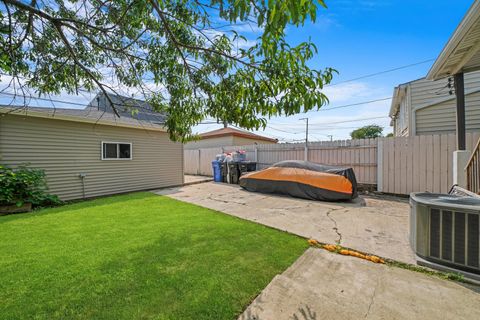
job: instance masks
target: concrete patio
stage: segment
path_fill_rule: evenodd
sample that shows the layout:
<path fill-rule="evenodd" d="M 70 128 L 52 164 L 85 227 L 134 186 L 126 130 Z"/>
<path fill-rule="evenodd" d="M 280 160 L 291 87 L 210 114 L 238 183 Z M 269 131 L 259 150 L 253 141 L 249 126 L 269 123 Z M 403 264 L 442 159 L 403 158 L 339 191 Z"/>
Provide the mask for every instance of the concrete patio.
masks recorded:
<path fill-rule="evenodd" d="M 409 206 L 407 201 L 394 198 L 361 197 L 351 203 L 333 203 L 307 200 L 248 192 L 235 185 L 210 182 L 161 190 L 156 193 L 216 210 L 308 238 L 313 238 L 326 243 L 338 243 L 344 246 L 408 263 L 415 263 L 414 256 L 410 248 L 408 240 L 408 222 Z"/>
<path fill-rule="evenodd" d="M 240 316 L 239 320 L 274 320 L 367 319 L 480 319 L 480 287 L 457 283 L 421 273 L 328 252 L 317 248 L 310 248 L 285 272 L 276 276 L 262 292 Z M 308 238 L 313 238 L 326 243 L 338 243 L 344 246 L 403 262 L 414 264 L 415 259 L 408 242 L 408 224 L 409 206 L 407 200 L 389 197 L 362 196 L 352 203 L 330 203 L 248 192 L 235 185 L 208 182 L 199 184 L 161 190 L 156 193 L 216 210 Z"/>

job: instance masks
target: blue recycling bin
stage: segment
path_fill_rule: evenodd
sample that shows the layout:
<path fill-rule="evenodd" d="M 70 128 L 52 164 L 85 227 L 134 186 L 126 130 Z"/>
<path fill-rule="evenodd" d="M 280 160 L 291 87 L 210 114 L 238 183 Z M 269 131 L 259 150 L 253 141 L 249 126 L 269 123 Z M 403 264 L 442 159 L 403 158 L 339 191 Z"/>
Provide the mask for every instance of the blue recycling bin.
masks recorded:
<path fill-rule="evenodd" d="M 222 178 L 221 171 L 220 161 L 216 160 L 214 160 L 213 162 L 212 160 L 212 165 L 214 181 L 217 182 L 222 182 Z"/>

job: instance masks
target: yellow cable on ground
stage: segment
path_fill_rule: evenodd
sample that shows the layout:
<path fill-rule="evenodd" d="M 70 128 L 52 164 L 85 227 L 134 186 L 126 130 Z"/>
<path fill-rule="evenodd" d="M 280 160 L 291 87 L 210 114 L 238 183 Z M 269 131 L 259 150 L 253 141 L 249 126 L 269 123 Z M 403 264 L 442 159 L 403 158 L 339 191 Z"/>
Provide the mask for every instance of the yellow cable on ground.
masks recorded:
<path fill-rule="evenodd" d="M 368 255 L 354 250 L 346 249 L 344 248 L 339 245 L 327 244 L 322 244 L 316 240 L 314 239 L 309 239 L 308 242 L 311 246 L 318 247 L 326 250 L 332 252 L 338 253 L 343 255 L 347 255 L 351 256 L 370 261 L 375 263 L 379 263 L 384 264 L 385 262 L 384 260 L 377 256 L 373 255 Z"/>

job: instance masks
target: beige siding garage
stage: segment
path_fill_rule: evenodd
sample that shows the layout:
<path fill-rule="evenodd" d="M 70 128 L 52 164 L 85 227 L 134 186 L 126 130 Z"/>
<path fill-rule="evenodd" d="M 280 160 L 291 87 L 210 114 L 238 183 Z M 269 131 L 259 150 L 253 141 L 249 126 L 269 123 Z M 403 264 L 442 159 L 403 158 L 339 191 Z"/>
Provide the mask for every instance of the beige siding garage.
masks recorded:
<path fill-rule="evenodd" d="M 208 139 L 204 139 L 196 141 L 189 142 L 185 144 L 185 149 L 190 149 L 209 148 L 226 146 L 230 146 L 234 145 L 233 138 L 233 136 L 223 136 L 221 137 L 217 137 Z"/>
<path fill-rule="evenodd" d="M 234 146 L 238 146 L 260 144 L 275 144 L 279 140 L 259 135 L 245 130 L 228 127 L 223 128 L 211 131 L 200 134 L 200 140 L 189 142 L 185 144 L 185 149 L 190 150 L 204 148 L 218 148 Z"/>
<path fill-rule="evenodd" d="M 78 176 L 85 172 L 85 197 L 91 197 L 177 185 L 183 184 L 183 144 L 171 142 L 167 133 L 148 129 L 134 128 L 52 119 L 29 117 L 18 115 L 0 115 L 0 163 L 12 166 L 16 166 L 22 163 L 30 163 L 32 167 L 44 168 L 51 193 L 57 194 L 64 200 L 83 198 L 82 179 Z M 123 142 L 132 144 L 132 160 L 101 160 L 101 141 Z"/>
<path fill-rule="evenodd" d="M 263 144 L 274 144 L 277 142 L 270 142 L 258 139 L 254 139 L 241 137 L 234 136 L 233 139 L 233 146 L 242 146 L 246 145 Z"/>

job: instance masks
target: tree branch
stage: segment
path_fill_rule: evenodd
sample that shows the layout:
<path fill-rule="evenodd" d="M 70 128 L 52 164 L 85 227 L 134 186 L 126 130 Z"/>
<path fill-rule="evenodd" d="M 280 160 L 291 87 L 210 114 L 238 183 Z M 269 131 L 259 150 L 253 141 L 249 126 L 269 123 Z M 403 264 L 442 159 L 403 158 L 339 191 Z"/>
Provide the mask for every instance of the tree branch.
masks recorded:
<path fill-rule="evenodd" d="M 81 63 L 79 61 L 74 51 L 64 33 L 61 27 L 61 23 L 59 22 L 52 22 L 52 23 L 58 32 L 60 37 L 65 45 L 76 65 L 77 65 L 88 74 L 89 77 L 96 83 L 99 88 L 104 94 L 106 98 L 112 106 L 112 110 L 113 110 L 116 116 L 120 117 L 120 116 L 113 104 L 113 102 L 110 98 L 102 83 L 92 74 L 90 70 Z"/>

